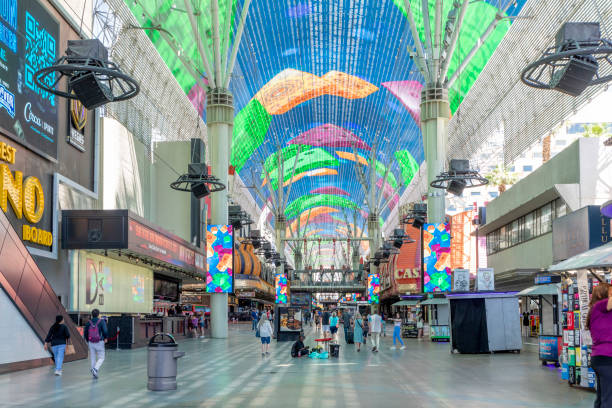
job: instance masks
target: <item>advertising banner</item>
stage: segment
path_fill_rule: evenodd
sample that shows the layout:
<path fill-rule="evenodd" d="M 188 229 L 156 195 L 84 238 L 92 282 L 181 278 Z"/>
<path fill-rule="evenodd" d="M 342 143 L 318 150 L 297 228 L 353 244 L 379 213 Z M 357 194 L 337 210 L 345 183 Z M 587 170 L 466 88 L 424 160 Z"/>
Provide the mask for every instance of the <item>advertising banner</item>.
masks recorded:
<path fill-rule="evenodd" d="M 129 227 L 128 235 L 129 249 L 141 254 L 187 269 L 191 269 L 204 275 L 204 260 L 203 255 L 198 253 L 177 241 L 153 229 L 148 227 L 134 219 L 130 218 L 128 223 Z"/>
<path fill-rule="evenodd" d="M 287 274 L 276 274 L 275 277 L 275 303 L 284 305 L 288 304 L 288 289 Z"/>
<path fill-rule="evenodd" d="M 40 69 L 51 65 L 58 58 L 59 24 L 49 12 L 36 0 L 9 0 L 0 2 L 1 15 L 0 24 L 0 127 L 8 136 L 47 158 L 57 159 L 58 143 L 58 97 L 40 89 L 35 82 L 35 73 Z M 54 81 L 50 75 L 49 80 Z"/>
<path fill-rule="evenodd" d="M 432 224 L 425 224 L 423 227 L 423 246 L 424 292 L 442 292 L 451 290 L 451 263 L 450 256 L 451 242 L 450 227 L 448 223 L 436 223 Z"/>
<path fill-rule="evenodd" d="M 380 274 L 369 274 L 367 280 L 368 302 L 371 304 L 380 304 Z"/>
<path fill-rule="evenodd" d="M 589 331 L 586 326 L 586 321 L 588 316 L 590 295 L 589 290 L 588 273 L 586 269 L 577 270 L 577 280 L 578 296 L 580 311 L 580 318 L 579 322 L 574 322 L 575 328 L 580 330 L 580 337 L 581 335 L 580 343 L 584 345 L 592 345 L 592 339 Z"/>
<path fill-rule="evenodd" d="M 280 330 L 284 332 L 296 331 L 298 332 L 302 330 L 302 317 L 301 308 L 297 307 L 288 307 L 284 308 L 279 308 Z"/>
<path fill-rule="evenodd" d="M 151 313 L 153 306 L 153 271 L 143 267 L 130 264 L 84 251 L 70 251 L 71 291 L 70 310 L 83 312 L 92 310 L 96 308 L 105 313 Z"/>
<path fill-rule="evenodd" d="M 541 335 L 539 338 L 539 359 L 550 362 L 555 362 L 559 361 L 559 357 L 561 353 L 562 347 L 562 336 L 554 336 Z"/>
<path fill-rule="evenodd" d="M 476 287 L 478 291 L 495 291 L 494 276 L 494 268 L 479 268 L 477 272 L 477 278 Z"/>
<path fill-rule="evenodd" d="M 233 284 L 234 279 L 233 274 L 233 225 L 207 225 L 207 258 L 208 270 L 206 280 L 206 290 L 210 293 L 232 293 L 234 289 Z"/>
<path fill-rule="evenodd" d="M 453 286 L 452 290 L 456 292 L 468 292 L 470 288 L 470 271 L 467 269 L 453 269 Z"/>

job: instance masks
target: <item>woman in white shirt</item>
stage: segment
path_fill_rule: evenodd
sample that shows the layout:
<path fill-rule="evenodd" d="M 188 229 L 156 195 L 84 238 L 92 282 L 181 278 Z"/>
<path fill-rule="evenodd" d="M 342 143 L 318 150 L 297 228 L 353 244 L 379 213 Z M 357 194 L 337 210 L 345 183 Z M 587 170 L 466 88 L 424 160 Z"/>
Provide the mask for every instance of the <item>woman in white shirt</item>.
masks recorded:
<path fill-rule="evenodd" d="M 393 347 L 390 348 L 392 349 L 396 349 L 396 339 L 398 340 L 401 345 L 400 350 L 406 349 L 405 348 L 404 344 L 401 338 L 401 326 L 402 320 L 400 317 L 399 313 L 396 313 L 396 315 L 394 319 L 390 319 L 394 321 L 393 342 Z"/>
<path fill-rule="evenodd" d="M 262 314 L 262 315 L 258 324 L 258 328 L 262 345 L 262 357 L 269 353 L 269 349 L 270 341 L 273 331 L 271 324 L 266 315 L 267 314 Z"/>

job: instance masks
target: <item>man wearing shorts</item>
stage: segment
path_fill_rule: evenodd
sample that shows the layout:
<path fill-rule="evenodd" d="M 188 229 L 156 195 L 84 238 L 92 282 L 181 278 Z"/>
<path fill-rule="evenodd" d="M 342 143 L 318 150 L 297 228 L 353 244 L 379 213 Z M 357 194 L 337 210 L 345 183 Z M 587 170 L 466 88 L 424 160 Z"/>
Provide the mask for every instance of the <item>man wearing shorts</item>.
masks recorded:
<path fill-rule="evenodd" d="M 322 327 L 323 337 L 331 337 L 330 324 L 330 315 L 329 311 L 325 310 L 323 313 L 322 318 Z"/>

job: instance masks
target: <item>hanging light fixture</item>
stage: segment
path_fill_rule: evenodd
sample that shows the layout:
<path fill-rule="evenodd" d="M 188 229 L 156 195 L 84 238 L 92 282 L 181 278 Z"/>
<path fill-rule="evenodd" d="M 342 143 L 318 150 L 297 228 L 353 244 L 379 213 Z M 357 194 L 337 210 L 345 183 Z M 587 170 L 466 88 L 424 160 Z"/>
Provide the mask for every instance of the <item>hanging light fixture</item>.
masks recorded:
<path fill-rule="evenodd" d="M 609 68 L 603 68 L 606 64 L 612 66 L 612 42 L 608 39 L 601 38 L 600 22 L 567 22 L 562 25 L 556 35 L 555 45 L 546 49 L 538 60 L 528 65 L 521 73 L 521 81 L 531 87 L 542 89 L 553 89 L 574 96 L 580 95 L 587 87 L 605 83 L 612 80 L 612 74 L 609 74 Z"/>
<path fill-rule="evenodd" d="M 434 188 L 444 189 L 455 195 L 460 196 L 465 188 L 472 188 L 485 185 L 489 183 L 487 179 L 482 176 L 475 170 L 470 169 L 469 160 L 457 159 L 452 159 L 450 162 L 449 171 L 441 173 L 434 181 L 430 183 L 430 186 Z"/>
<path fill-rule="evenodd" d="M 108 51 L 99 39 L 89 39 L 87 40 L 69 40 L 66 55 L 57 60 L 53 65 L 43 68 L 34 74 L 35 82 L 41 89 L 58 96 L 69 99 L 77 99 L 88 109 L 94 109 L 110 102 L 123 101 L 134 97 L 139 93 L 140 88 L 136 80 L 121 71 L 118 65 L 108 60 Z M 58 90 L 55 86 L 66 76 L 68 87 L 66 91 Z"/>
<path fill-rule="evenodd" d="M 188 167 L 188 173 L 179 176 L 178 179 L 170 184 L 171 188 L 178 191 L 191 192 L 195 198 L 200 199 L 206 197 L 211 193 L 221 191 L 225 189 L 225 185 L 219 181 L 216 177 L 207 174 L 207 166 L 202 163 L 191 163 Z"/>

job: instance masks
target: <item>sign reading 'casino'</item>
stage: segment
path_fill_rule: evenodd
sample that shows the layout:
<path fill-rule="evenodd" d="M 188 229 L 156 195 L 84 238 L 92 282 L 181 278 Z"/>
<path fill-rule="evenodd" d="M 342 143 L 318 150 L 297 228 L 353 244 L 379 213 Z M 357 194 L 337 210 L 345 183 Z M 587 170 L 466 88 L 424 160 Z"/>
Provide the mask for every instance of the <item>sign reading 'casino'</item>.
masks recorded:
<path fill-rule="evenodd" d="M 0 127 L 5 134 L 39 154 L 48 158 L 57 159 L 58 118 L 58 98 L 36 86 L 34 74 L 40 69 L 51 65 L 58 57 L 59 24 L 44 8 L 37 0 L 1 0 L 0 5 Z"/>
<path fill-rule="evenodd" d="M 22 224 L 22 240 L 46 247 L 51 247 L 53 240 L 52 233 L 36 226 L 43 217 L 45 209 L 45 196 L 41 182 L 37 177 L 24 175 L 22 171 L 12 169 L 8 166 L 16 163 L 17 149 L 4 142 L 0 142 L 0 208 L 7 214 L 10 210 L 17 219 L 26 221 Z"/>

